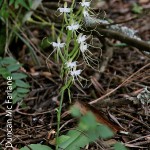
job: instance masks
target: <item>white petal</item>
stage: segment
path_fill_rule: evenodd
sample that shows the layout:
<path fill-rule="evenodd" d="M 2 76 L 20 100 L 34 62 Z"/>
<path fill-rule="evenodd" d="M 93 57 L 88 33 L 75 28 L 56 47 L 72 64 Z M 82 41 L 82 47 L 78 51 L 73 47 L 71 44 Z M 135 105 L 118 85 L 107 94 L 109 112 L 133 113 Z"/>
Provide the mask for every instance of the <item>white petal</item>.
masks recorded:
<path fill-rule="evenodd" d="M 81 6 L 84 7 L 89 7 L 90 6 L 90 2 L 81 2 Z"/>
<path fill-rule="evenodd" d="M 70 72 L 71 76 L 79 76 L 81 74 L 82 70 L 75 70 Z"/>
<path fill-rule="evenodd" d="M 76 67 L 76 65 L 77 61 L 73 61 L 75 62 L 68 62 L 66 63 L 68 68 L 72 68 Z"/>
<path fill-rule="evenodd" d="M 58 10 L 62 13 L 69 13 L 71 10 L 71 8 L 58 8 Z"/>

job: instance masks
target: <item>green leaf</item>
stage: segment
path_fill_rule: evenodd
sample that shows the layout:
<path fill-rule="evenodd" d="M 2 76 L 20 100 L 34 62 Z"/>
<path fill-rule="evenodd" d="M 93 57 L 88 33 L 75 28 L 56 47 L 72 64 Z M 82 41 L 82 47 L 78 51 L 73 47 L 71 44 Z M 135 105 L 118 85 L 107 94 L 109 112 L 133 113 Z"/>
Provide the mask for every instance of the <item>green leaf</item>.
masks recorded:
<path fill-rule="evenodd" d="M 72 115 L 72 116 L 77 117 L 81 117 L 81 114 L 79 109 L 74 106 L 73 105 L 70 109 L 70 111 Z"/>
<path fill-rule="evenodd" d="M 28 11 L 29 9 L 29 7 L 24 0 L 16 0 L 15 3 L 15 9 L 18 9 L 19 8 L 19 4 L 20 5 L 27 9 Z"/>
<path fill-rule="evenodd" d="M 1 74 L 4 79 L 7 79 L 8 76 L 10 76 L 12 75 L 8 72 L 5 72 L 1 73 Z"/>
<path fill-rule="evenodd" d="M 16 96 L 13 100 L 13 104 L 14 104 L 22 100 L 22 98 L 17 96 L 17 98 Z"/>
<path fill-rule="evenodd" d="M 40 45 L 42 49 L 44 49 L 50 46 L 51 44 L 49 43 L 53 42 L 52 38 L 50 37 L 46 38 L 44 38 L 41 43 L 41 45 Z"/>
<path fill-rule="evenodd" d="M 23 79 L 27 77 L 27 75 L 23 73 L 12 73 L 12 79 L 14 80 Z"/>
<path fill-rule="evenodd" d="M 7 66 L 7 70 L 10 72 L 16 71 L 23 65 L 19 64 L 12 64 Z"/>
<path fill-rule="evenodd" d="M 100 124 L 99 124 L 97 129 L 97 133 L 99 133 L 99 136 L 102 138 L 106 139 L 107 138 L 111 138 L 114 134 L 107 126 Z"/>
<path fill-rule="evenodd" d="M 29 94 L 25 93 L 26 94 L 20 94 L 20 92 L 17 96 L 21 98 L 23 98 L 27 96 Z"/>
<path fill-rule="evenodd" d="M 2 73 L 7 72 L 6 68 L 2 67 L 0 67 L 0 74 L 4 74 Z"/>
<path fill-rule="evenodd" d="M 137 3 L 133 3 L 133 6 L 132 11 L 135 13 L 141 14 L 143 10 L 143 7 L 139 6 Z"/>
<path fill-rule="evenodd" d="M 27 145 L 33 150 L 53 150 L 51 148 L 45 145 L 37 144 L 29 144 L 31 145 Z M 31 150 L 26 146 L 20 149 L 21 150 Z"/>
<path fill-rule="evenodd" d="M 114 147 L 115 150 L 128 150 L 124 145 L 118 142 L 118 143 L 115 144 Z"/>
<path fill-rule="evenodd" d="M 84 131 L 90 130 L 96 128 L 97 124 L 97 123 L 94 116 L 91 112 L 88 112 L 87 114 L 82 117 L 81 118 L 78 126 L 79 126 L 80 129 Z"/>
<path fill-rule="evenodd" d="M 91 112 L 88 112 L 87 114 L 81 117 L 80 116 L 80 121 L 78 126 L 76 130 L 71 130 L 67 133 L 67 137 L 65 137 L 64 142 L 63 142 L 59 144 L 60 149 L 71 150 L 80 150 L 80 148 L 84 148 L 84 146 L 96 140 L 100 137 L 105 138 L 109 138 L 113 136 L 113 132 L 107 127 L 103 125 L 97 123 L 94 116 Z M 76 113 L 76 108 L 74 109 L 72 106 L 73 113 L 75 110 L 75 115 L 77 113 L 77 115 L 78 117 L 78 113 L 77 111 Z"/>
<path fill-rule="evenodd" d="M 10 0 L 9 3 L 9 5 L 11 5 L 16 1 L 14 0 Z"/>
<path fill-rule="evenodd" d="M 61 144 L 69 139 L 70 137 L 66 135 L 62 135 L 58 137 L 58 144 Z"/>
<path fill-rule="evenodd" d="M 12 87 L 13 91 L 16 87 L 16 86 L 15 82 L 13 82 Z"/>
<path fill-rule="evenodd" d="M 17 92 L 20 93 L 24 93 L 22 94 L 27 93 L 31 90 L 28 89 L 22 88 L 17 88 Z"/>
<path fill-rule="evenodd" d="M 18 93 L 17 90 L 14 90 L 12 93 L 12 99 L 15 99 L 16 98 Z"/>
<path fill-rule="evenodd" d="M 16 80 L 15 82 L 18 87 L 29 88 L 30 88 L 30 85 L 27 83 L 21 80 Z"/>
<path fill-rule="evenodd" d="M 14 64 L 18 62 L 12 57 L 5 57 L 1 62 L 2 65 Z"/>
<path fill-rule="evenodd" d="M 67 141 L 64 142 L 59 145 L 60 149 L 71 150 L 80 150 L 80 148 L 82 148 L 90 142 L 89 138 L 83 134 L 83 133 L 76 130 L 72 130 L 70 131 L 69 131 L 67 135 L 70 137 Z"/>

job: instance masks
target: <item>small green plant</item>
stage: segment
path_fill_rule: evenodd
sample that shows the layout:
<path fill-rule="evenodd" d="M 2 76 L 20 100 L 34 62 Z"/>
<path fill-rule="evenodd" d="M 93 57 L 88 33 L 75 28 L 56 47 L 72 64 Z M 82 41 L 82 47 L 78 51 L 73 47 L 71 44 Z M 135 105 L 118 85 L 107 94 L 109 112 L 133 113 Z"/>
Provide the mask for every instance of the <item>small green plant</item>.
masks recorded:
<path fill-rule="evenodd" d="M 15 103 L 20 101 L 21 100 L 25 97 L 26 97 L 29 91 L 30 85 L 23 80 L 28 76 L 25 73 L 19 72 L 19 69 L 22 65 L 18 63 L 15 59 L 11 57 L 7 57 L 3 58 L 0 57 L 0 75 L 5 79 L 7 79 L 8 76 L 12 77 L 12 96 L 13 104 L 15 104 Z"/>
<path fill-rule="evenodd" d="M 56 150 L 60 149 L 71 150 L 69 149 L 77 150 L 89 143 L 96 140 L 100 137 L 105 138 L 111 137 L 113 135 L 111 131 L 106 126 L 98 124 L 95 120 L 93 114 L 87 114 L 86 116 L 80 117 L 80 122 L 77 128 L 68 132 L 66 136 L 63 135 L 63 137 L 59 136 L 60 119 L 62 107 L 64 96 L 64 94 L 67 90 L 70 100 L 71 104 L 71 97 L 70 88 L 76 81 L 79 85 L 83 87 L 81 80 L 88 81 L 81 76 L 83 69 L 78 69 L 78 65 L 83 66 L 77 62 L 80 55 L 83 59 L 82 65 L 84 63 L 90 67 L 94 69 L 98 70 L 98 59 L 95 58 L 90 50 L 90 47 L 95 47 L 92 45 L 87 43 L 87 36 L 82 33 L 83 30 L 82 25 L 87 23 L 86 21 L 90 18 L 90 14 L 94 15 L 90 7 L 90 2 L 92 1 L 87 1 L 83 0 L 79 3 L 80 7 L 78 11 L 74 11 L 75 5 L 75 0 L 73 0 L 71 5 L 69 8 L 66 2 L 65 2 L 63 7 L 58 8 L 60 15 L 63 15 L 63 21 L 62 28 L 56 42 L 51 42 L 54 49 L 48 57 L 48 60 L 54 53 L 54 58 L 56 58 L 57 62 L 62 64 L 60 73 L 63 83 L 63 85 L 60 90 L 60 105 L 57 111 L 57 123 L 56 146 Z M 64 33 L 66 33 L 66 40 L 62 41 Z M 74 43 L 72 47 L 71 43 Z M 60 138 L 62 142 L 60 144 Z M 89 124 L 90 120 L 92 123 Z"/>
<path fill-rule="evenodd" d="M 142 7 L 136 3 L 133 3 L 133 7 L 132 10 L 134 13 L 141 14 L 143 10 L 143 7 Z"/>
<path fill-rule="evenodd" d="M 95 58 L 90 50 L 90 47 L 95 48 L 95 47 L 87 42 L 87 36 L 82 33 L 83 29 L 82 26 L 84 23 L 91 24 L 91 22 L 85 22 L 90 18 L 90 14 L 94 15 L 90 7 L 90 1 L 83 0 L 79 3 L 80 7 L 77 12 L 74 10 L 75 6 L 75 0 L 72 0 L 72 4 L 69 8 L 66 1 L 63 7 L 58 7 L 58 11 L 63 17 L 63 22 L 61 30 L 59 32 L 58 38 L 54 41 L 50 43 L 53 47 L 53 50 L 47 58 L 48 59 L 53 56 L 57 62 L 57 63 L 61 64 L 60 76 L 62 80 L 63 84 L 60 90 L 60 102 L 59 107 L 57 110 L 57 122 L 56 145 L 56 150 L 79 150 L 84 147 L 88 144 L 97 140 L 100 138 L 104 138 L 104 139 L 112 137 L 113 135 L 112 131 L 107 127 L 101 124 L 97 123 L 93 114 L 89 112 L 85 116 L 81 116 L 79 110 L 72 108 L 72 112 L 73 116 L 78 117 L 79 123 L 77 127 L 70 131 L 65 135 L 59 135 L 60 129 L 61 111 L 64 98 L 64 93 L 68 93 L 69 98 L 71 104 L 71 95 L 70 88 L 74 83 L 79 84 L 82 88 L 83 86 L 82 80 L 87 81 L 87 79 L 83 78 L 81 75 L 84 69 L 81 64 L 85 64 L 94 69 L 97 70 L 99 64 L 97 59 Z M 31 145 L 33 150 L 37 150 L 37 147 L 33 147 L 36 145 Z M 83 60 L 80 64 L 78 57 L 83 58 Z M 66 39 L 63 38 L 64 34 L 66 34 Z M 43 150 L 39 146 L 38 150 Z M 26 150 L 25 148 L 20 150 Z M 115 150 L 120 150 L 116 148 Z"/>

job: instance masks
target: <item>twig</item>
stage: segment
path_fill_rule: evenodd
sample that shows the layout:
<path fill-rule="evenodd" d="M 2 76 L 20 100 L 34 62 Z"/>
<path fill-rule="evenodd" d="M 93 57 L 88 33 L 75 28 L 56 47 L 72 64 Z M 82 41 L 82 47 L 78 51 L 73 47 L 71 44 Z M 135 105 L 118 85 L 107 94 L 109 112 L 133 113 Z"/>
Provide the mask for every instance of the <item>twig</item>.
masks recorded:
<path fill-rule="evenodd" d="M 93 104 L 96 103 L 101 100 L 105 98 L 116 91 L 117 90 L 127 83 L 128 81 L 129 80 L 139 72 L 146 68 L 146 67 L 150 66 L 150 63 L 148 63 L 148 64 L 144 66 L 130 76 L 126 79 L 118 86 L 116 88 L 109 92 L 97 99 L 93 101 L 89 102 L 89 104 Z"/>
<path fill-rule="evenodd" d="M 99 34 L 96 32 L 95 33 L 98 37 L 101 35 L 106 37 L 115 39 L 127 44 L 128 44 L 139 49 L 141 51 L 143 51 L 150 52 L 150 44 L 147 43 L 147 42 L 140 40 L 136 40 L 138 39 L 131 38 L 123 34 L 116 31 L 115 31 L 108 29 L 104 29 L 97 27 L 95 31 L 99 31 L 98 32 L 101 34 Z"/>

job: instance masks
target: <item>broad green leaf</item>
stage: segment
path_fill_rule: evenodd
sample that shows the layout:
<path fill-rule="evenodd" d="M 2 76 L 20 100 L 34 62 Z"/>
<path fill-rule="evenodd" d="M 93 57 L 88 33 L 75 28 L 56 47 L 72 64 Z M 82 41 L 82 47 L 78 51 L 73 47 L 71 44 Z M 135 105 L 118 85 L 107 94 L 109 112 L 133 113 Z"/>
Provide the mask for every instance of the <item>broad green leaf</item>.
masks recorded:
<path fill-rule="evenodd" d="M 17 90 L 14 90 L 12 93 L 12 98 L 15 99 L 16 98 L 18 93 Z"/>
<path fill-rule="evenodd" d="M 60 137 L 59 135 L 58 142 L 60 144 L 67 141 L 70 137 L 66 135 L 61 135 Z"/>
<path fill-rule="evenodd" d="M 22 98 L 17 96 L 13 99 L 13 104 L 14 104 L 22 100 Z"/>
<path fill-rule="evenodd" d="M 10 72 L 16 71 L 23 65 L 19 64 L 12 64 L 7 66 L 7 70 Z"/>
<path fill-rule="evenodd" d="M 7 57 L 3 58 L 4 59 L 0 62 L 4 65 L 11 64 L 14 64 L 18 62 L 12 57 Z"/>
<path fill-rule="evenodd" d="M 124 145 L 118 142 L 118 143 L 115 144 L 114 147 L 115 150 L 128 150 Z"/>
<path fill-rule="evenodd" d="M 7 72 L 6 68 L 2 67 L 0 67 L 0 74 L 4 74 L 2 73 Z"/>
<path fill-rule="evenodd" d="M 70 108 L 70 111 L 72 115 L 72 116 L 77 117 L 81 117 L 81 115 L 80 111 L 77 107 L 73 106 Z"/>
<path fill-rule="evenodd" d="M 27 75 L 23 73 L 12 73 L 12 76 L 13 80 L 23 79 L 27 77 Z"/>
<path fill-rule="evenodd" d="M 87 114 L 82 117 L 81 118 L 78 126 L 79 126 L 80 129 L 84 131 L 90 130 L 96 128 L 97 124 L 97 123 L 94 116 L 91 112 L 88 112 Z"/>
<path fill-rule="evenodd" d="M 15 82 L 18 87 L 29 88 L 30 88 L 30 85 L 27 83 L 21 80 L 16 80 Z"/>
<path fill-rule="evenodd" d="M 29 144 L 31 145 L 27 145 L 33 150 L 53 150 L 51 148 L 45 145 L 37 144 Z M 20 149 L 21 150 L 31 150 L 26 146 Z"/>
<path fill-rule="evenodd" d="M 109 138 L 113 136 L 114 134 L 111 130 L 111 129 L 104 125 L 100 124 L 99 123 L 97 130 L 97 134 L 98 132 L 100 137 L 106 139 L 104 138 Z"/>
<path fill-rule="evenodd" d="M 11 75 L 9 72 L 4 72 L 0 75 L 2 75 L 4 79 L 8 79 L 6 78 Z"/>
<path fill-rule="evenodd" d="M 27 93 L 23 94 L 21 93 L 20 95 L 20 92 L 17 96 L 21 98 L 23 98 L 27 96 L 28 94 Z"/>
<path fill-rule="evenodd" d="M 13 91 L 16 87 L 16 86 L 15 82 L 13 82 L 12 87 Z"/>
<path fill-rule="evenodd" d="M 17 92 L 20 93 L 24 93 L 22 94 L 27 93 L 31 90 L 28 89 L 22 88 L 17 88 Z"/>
<path fill-rule="evenodd" d="M 90 142 L 89 138 L 82 133 L 82 132 L 76 130 L 72 130 L 70 131 L 69 131 L 67 135 L 70 137 L 67 141 L 64 142 L 59 145 L 60 149 L 59 150 L 63 149 L 68 150 L 80 150 L 80 148 L 82 148 Z"/>

